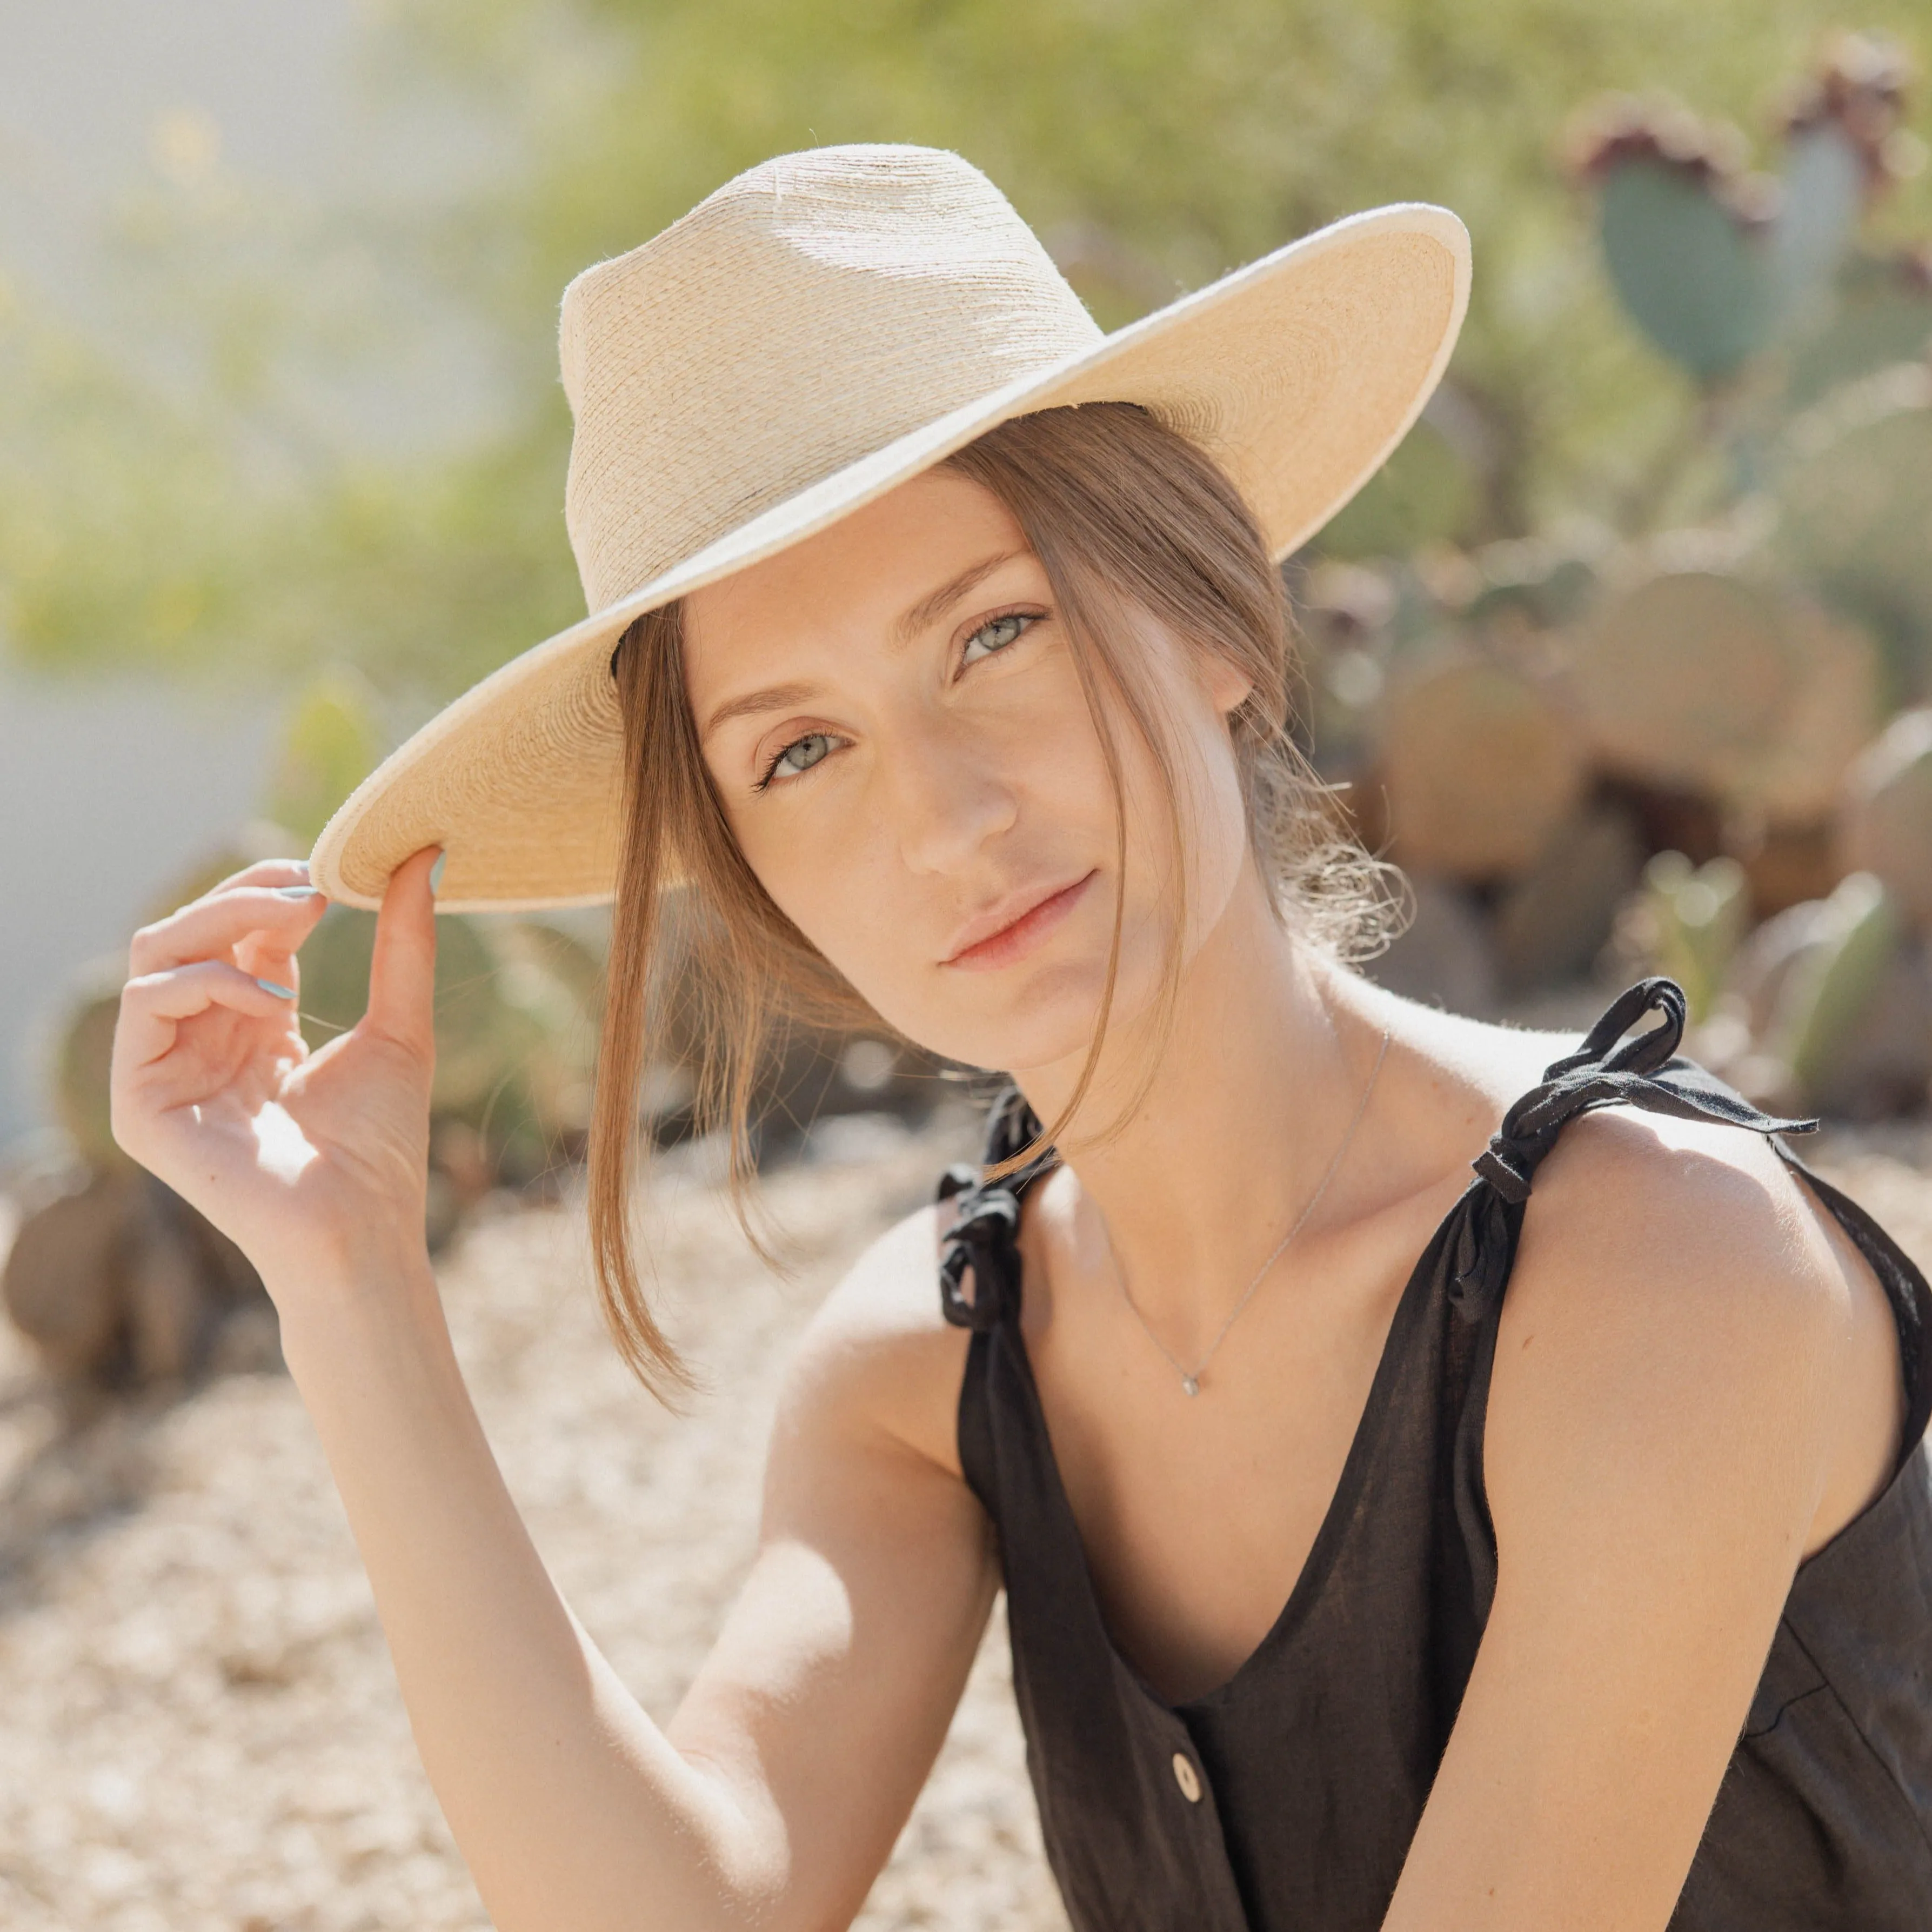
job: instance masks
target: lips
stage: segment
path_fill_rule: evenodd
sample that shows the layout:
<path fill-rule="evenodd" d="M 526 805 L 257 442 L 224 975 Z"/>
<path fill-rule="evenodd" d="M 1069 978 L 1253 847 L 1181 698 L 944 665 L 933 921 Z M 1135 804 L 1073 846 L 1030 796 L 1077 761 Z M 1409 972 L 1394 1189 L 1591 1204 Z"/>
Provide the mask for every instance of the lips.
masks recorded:
<path fill-rule="evenodd" d="M 1002 900 L 966 923 L 956 936 L 952 950 L 941 962 L 942 965 L 966 970 L 988 970 L 1013 963 L 1040 945 L 1072 910 L 1098 874 L 1093 871 L 1064 886 L 1024 888 Z"/>

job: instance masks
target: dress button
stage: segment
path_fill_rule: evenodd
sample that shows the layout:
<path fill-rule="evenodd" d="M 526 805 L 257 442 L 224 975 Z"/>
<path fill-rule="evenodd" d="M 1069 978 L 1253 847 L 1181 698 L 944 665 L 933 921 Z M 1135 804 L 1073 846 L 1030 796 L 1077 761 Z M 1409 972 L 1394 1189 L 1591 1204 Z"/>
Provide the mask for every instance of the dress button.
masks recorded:
<path fill-rule="evenodd" d="M 1172 1757 L 1172 1768 L 1178 1786 L 1186 1800 L 1191 1804 L 1198 1803 L 1202 1796 L 1202 1786 L 1196 1768 L 1186 1754 L 1177 1751 Z"/>

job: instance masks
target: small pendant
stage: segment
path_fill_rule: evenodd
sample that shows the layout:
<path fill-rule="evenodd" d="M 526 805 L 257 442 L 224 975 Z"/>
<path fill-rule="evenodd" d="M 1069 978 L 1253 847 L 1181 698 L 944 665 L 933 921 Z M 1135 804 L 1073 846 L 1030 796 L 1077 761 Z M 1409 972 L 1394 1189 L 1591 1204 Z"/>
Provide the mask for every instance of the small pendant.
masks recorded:
<path fill-rule="evenodd" d="M 1198 1378 L 1192 1375 L 1184 1375 L 1181 1379 L 1181 1384 L 1185 1394 L 1190 1397 L 1197 1396 L 1199 1392 L 1199 1382 Z"/>

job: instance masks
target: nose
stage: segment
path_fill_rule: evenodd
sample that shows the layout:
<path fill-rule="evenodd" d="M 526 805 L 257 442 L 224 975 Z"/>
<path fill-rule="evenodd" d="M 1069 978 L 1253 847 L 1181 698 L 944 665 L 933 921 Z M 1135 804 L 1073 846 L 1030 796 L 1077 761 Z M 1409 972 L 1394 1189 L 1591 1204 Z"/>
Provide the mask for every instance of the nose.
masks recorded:
<path fill-rule="evenodd" d="M 994 748 L 956 717 L 941 712 L 902 739 L 887 767 L 887 808 L 892 813 L 903 862 L 915 874 L 952 875 L 971 868 L 986 844 L 1011 829 L 1018 815 L 1018 793 L 1000 766 Z"/>

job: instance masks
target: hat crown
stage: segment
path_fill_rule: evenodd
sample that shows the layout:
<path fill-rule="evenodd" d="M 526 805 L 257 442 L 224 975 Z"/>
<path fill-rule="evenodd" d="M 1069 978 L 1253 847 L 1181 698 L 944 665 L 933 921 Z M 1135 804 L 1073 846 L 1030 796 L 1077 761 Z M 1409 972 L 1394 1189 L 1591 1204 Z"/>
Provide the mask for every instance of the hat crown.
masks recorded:
<path fill-rule="evenodd" d="M 853 146 L 776 157 L 729 181 L 679 221 L 635 250 L 582 272 L 565 291 L 559 337 L 563 382 L 576 423 L 565 497 L 567 525 L 590 610 L 606 609 L 772 506 L 945 414 L 1092 348 L 1102 334 L 1025 223 L 988 178 L 956 154 L 913 146 Z"/>

